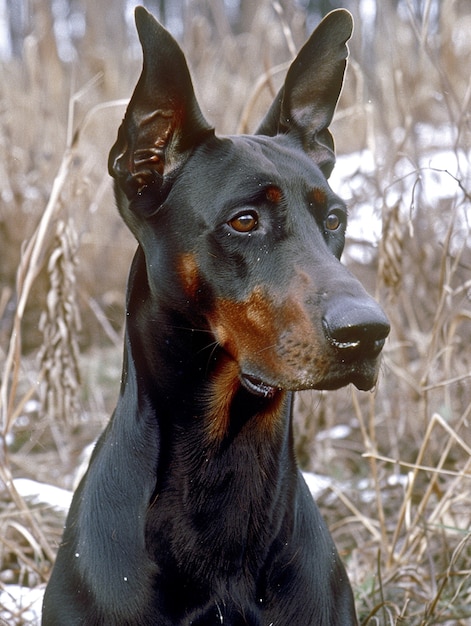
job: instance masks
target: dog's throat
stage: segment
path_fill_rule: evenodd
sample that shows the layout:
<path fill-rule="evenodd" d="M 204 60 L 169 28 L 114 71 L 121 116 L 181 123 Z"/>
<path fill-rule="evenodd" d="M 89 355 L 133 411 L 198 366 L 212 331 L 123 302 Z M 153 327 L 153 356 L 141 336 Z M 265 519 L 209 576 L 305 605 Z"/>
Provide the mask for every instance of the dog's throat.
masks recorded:
<path fill-rule="evenodd" d="M 267 399 L 272 399 L 281 389 L 277 387 L 271 386 L 259 379 L 250 375 L 245 374 L 241 374 L 240 379 L 243 387 L 250 393 L 259 397 Z"/>

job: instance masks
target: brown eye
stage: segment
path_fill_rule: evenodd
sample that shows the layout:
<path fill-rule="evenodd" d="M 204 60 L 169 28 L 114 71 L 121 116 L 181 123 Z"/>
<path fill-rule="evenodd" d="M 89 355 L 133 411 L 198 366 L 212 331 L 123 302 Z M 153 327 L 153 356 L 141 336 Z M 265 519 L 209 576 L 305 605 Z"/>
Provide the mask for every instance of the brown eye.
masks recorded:
<path fill-rule="evenodd" d="M 334 231 L 338 229 L 341 223 L 341 222 L 340 218 L 338 214 L 334 212 L 331 212 L 326 218 L 325 223 L 326 229 L 330 231 Z"/>
<path fill-rule="evenodd" d="M 238 215 L 233 218 L 228 222 L 231 227 L 236 231 L 240 233 L 248 233 L 256 229 L 258 225 L 258 215 L 254 212 L 246 212 Z"/>

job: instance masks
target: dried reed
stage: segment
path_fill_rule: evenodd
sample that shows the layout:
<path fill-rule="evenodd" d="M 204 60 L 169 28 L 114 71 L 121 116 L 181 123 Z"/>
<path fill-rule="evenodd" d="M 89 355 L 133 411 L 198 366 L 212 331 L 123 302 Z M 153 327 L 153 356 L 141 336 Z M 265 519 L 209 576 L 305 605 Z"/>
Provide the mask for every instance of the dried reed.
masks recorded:
<path fill-rule="evenodd" d="M 38 356 L 44 380 L 41 391 L 40 400 L 46 414 L 50 420 L 61 419 L 74 423 L 78 420 L 79 406 L 80 371 L 78 338 L 81 325 L 76 292 L 77 238 L 71 219 L 67 223 L 59 219 L 56 228 L 56 233 L 47 268 L 50 284 L 50 288 L 47 297 L 47 307 L 40 317 L 39 327 L 43 335 L 43 340 Z"/>
<path fill-rule="evenodd" d="M 465 1 L 422 2 L 423 12 L 417 16 L 418 3 L 403 0 L 400 12 L 392 2 L 377 3 L 375 30 L 368 32 L 360 17 L 360 1 L 345 2 L 357 15 L 350 70 L 334 128 L 339 152 L 370 151 L 377 167 L 351 186 L 351 213 L 357 204 L 370 203 L 383 218 L 383 238 L 371 263 L 352 266 L 383 300 L 393 326 L 377 391 L 370 395 L 344 392 L 301 395 L 297 413 L 298 455 L 304 467 L 329 476 L 334 480 L 319 501 L 350 571 L 362 625 L 467 626 L 471 623 L 471 508 L 469 499 L 471 475 L 471 395 L 470 386 L 471 296 L 469 233 L 471 174 L 463 155 L 470 155 L 469 108 L 471 85 L 469 74 L 471 9 Z M 74 112 L 83 92 L 69 103 L 69 122 L 62 121 L 59 134 L 37 126 L 16 133 L 37 108 L 48 121 L 47 106 L 63 97 L 69 86 L 58 58 L 50 60 L 54 75 L 45 95 L 40 85 L 47 60 L 28 54 L 27 69 L 32 106 L 9 78 L 18 68 L 0 66 L 5 98 L 16 98 L 10 123 L 0 127 L 0 174 L 4 183 L 0 212 L 0 234 L 6 250 L 26 239 L 18 264 L 15 257 L 0 294 L 1 338 L 8 332 L 0 392 L 0 479 L 5 486 L 0 502 L 0 585 L 11 580 L 33 587 L 46 581 L 63 521 L 48 509 L 29 506 L 16 492 L 11 477 L 38 474 L 48 481 L 69 486 L 73 480 L 74 453 L 86 445 L 96 431 L 91 415 L 109 410 L 103 398 L 96 400 L 97 387 L 113 396 L 118 385 L 119 371 L 110 384 L 101 363 L 120 360 L 116 333 L 120 330 L 101 295 L 122 291 L 123 278 L 134 244 L 118 243 L 119 220 L 111 217 L 112 194 L 102 192 L 105 159 L 119 120 L 108 114 L 111 99 L 128 94 L 136 72 L 128 67 L 134 57 L 122 42 L 106 41 L 107 52 L 93 57 L 95 39 L 83 44 L 82 75 L 93 76 L 104 63 L 106 89 L 112 88 L 112 77 L 120 76 L 121 86 L 98 95 L 106 108 L 93 108 L 78 126 Z M 294 42 L 301 41 L 302 14 L 281 2 L 273 9 L 268 0 L 258 4 L 250 32 L 237 36 L 218 25 L 225 38 L 212 39 L 216 29 L 206 13 L 191 4 L 194 13 L 185 37 L 205 113 L 224 132 L 234 130 L 239 119 L 244 130 L 252 127 L 259 110 L 272 98 Z M 105 328 L 111 348 L 100 345 L 92 351 L 81 333 L 86 355 L 81 362 L 84 384 L 78 404 L 79 366 L 78 336 L 80 329 L 76 290 L 92 303 L 101 327 Z M 28 355 L 22 340 L 31 323 L 26 312 L 44 306 L 34 289 L 42 272 L 49 275 L 50 289 L 42 318 L 43 342 Z M 455 191 L 435 203 L 426 192 L 424 181 L 430 173 L 443 186 L 454 180 Z M 420 156 L 446 150 L 450 156 L 446 167 L 424 166 Z M 57 135 L 49 170 L 42 148 Z M 94 142 L 83 143 L 84 127 L 93 128 Z M 36 154 L 36 165 L 32 174 L 25 154 Z M 340 425 L 348 435 L 327 438 Z M 71 194 L 70 185 L 87 190 L 80 196 Z M 80 411 L 73 430 L 66 420 Z M 440 20 L 433 21 L 433 6 L 440 7 Z M 103 18 L 101 4 L 88 7 Z M 77 250 L 74 229 L 80 233 L 80 256 Z M 27 413 L 31 399 L 37 402 L 33 414 Z M 66 207 L 74 201 L 73 223 Z M 59 429 L 63 446 L 53 442 Z M 48 392 L 38 395 L 38 380 Z M 21 610 L 12 623 L 22 624 Z M 39 223 L 31 236 L 33 218 Z M 90 384 L 86 373 L 93 366 Z"/>

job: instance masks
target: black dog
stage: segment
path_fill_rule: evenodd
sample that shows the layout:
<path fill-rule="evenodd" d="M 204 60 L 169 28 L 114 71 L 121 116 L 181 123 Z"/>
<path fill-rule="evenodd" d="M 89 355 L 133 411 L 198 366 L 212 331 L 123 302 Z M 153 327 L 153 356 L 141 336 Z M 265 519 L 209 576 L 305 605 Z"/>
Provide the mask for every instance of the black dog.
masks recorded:
<path fill-rule="evenodd" d="M 255 136 L 217 137 L 198 107 L 184 56 L 174 39 L 141 7 L 135 13 L 145 64 L 108 162 L 121 215 L 139 242 L 129 279 L 124 362 L 121 393 L 115 413 L 95 448 L 87 473 L 76 492 L 45 598 L 43 618 L 44 625 L 271 626 L 345 626 L 357 623 L 350 584 L 326 527 L 295 463 L 291 418 L 292 391 L 309 388 L 334 389 L 352 382 L 361 389 L 370 389 L 376 381 L 379 354 L 390 327 L 382 311 L 339 261 L 344 244 L 347 208 L 325 182 L 334 165 L 333 140 L 328 130 L 342 85 L 352 24 L 350 13 L 340 10 L 327 15 L 290 67 L 283 87 Z"/>

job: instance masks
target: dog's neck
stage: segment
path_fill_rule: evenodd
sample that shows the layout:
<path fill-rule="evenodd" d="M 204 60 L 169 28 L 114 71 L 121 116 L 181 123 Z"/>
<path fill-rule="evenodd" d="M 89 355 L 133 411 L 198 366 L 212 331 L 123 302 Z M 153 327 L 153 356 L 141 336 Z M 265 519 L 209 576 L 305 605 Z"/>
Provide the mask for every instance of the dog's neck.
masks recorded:
<path fill-rule="evenodd" d="M 274 532 L 273 527 L 280 524 L 277 511 L 284 511 L 278 500 L 287 496 L 297 479 L 297 470 L 294 456 L 291 417 L 292 394 L 280 390 L 274 398 L 266 399 L 251 394 L 239 382 L 237 364 L 216 346 L 210 333 L 182 322 L 175 323 L 174 312 L 171 318 L 140 280 L 139 288 L 128 299 L 125 370 L 120 402 L 124 402 L 128 385 L 137 385 L 138 404 L 147 410 L 134 418 L 140 420 L 143 436 L 147 430 L 144 422 L 153 421 L 152 431 L 159 434 L 159 458 L 157 464 L 155 489 L 150 501 L 148 532 L 155 535 L 151 543 L 159 546 L 159 551 L 172 550 L 178 551 L 192 576 L 204 576 L 200 569 L 210 566 L 222 571 L 239 565 L 233 554 L 244 554 L 239 542 L 269 545 L 256 534 Z M 199 510 L 199 517 L 208 522 L 202 530 L 187 513 Z M 173 546 L 163 546 L 170 527 Z M 232 535 L 236 537 L 234 546 L 221 545 Z M 143 308 L 152 307 L 152 315 L 142 315 Z M 194 537 L 192 550 L 188 551 L 188 536 Z M 178 520 L 173 520 L 168 512 L 179 511 Z M 151 320 L 146 329 L 142 328 L 142 319 Z M 221 510 L 221 492 L 227 504 Z M 123 419 L 123 411 L 117 411 L 116 418 Z M 214 554 L 214 561 L 207 555 Z"/>

